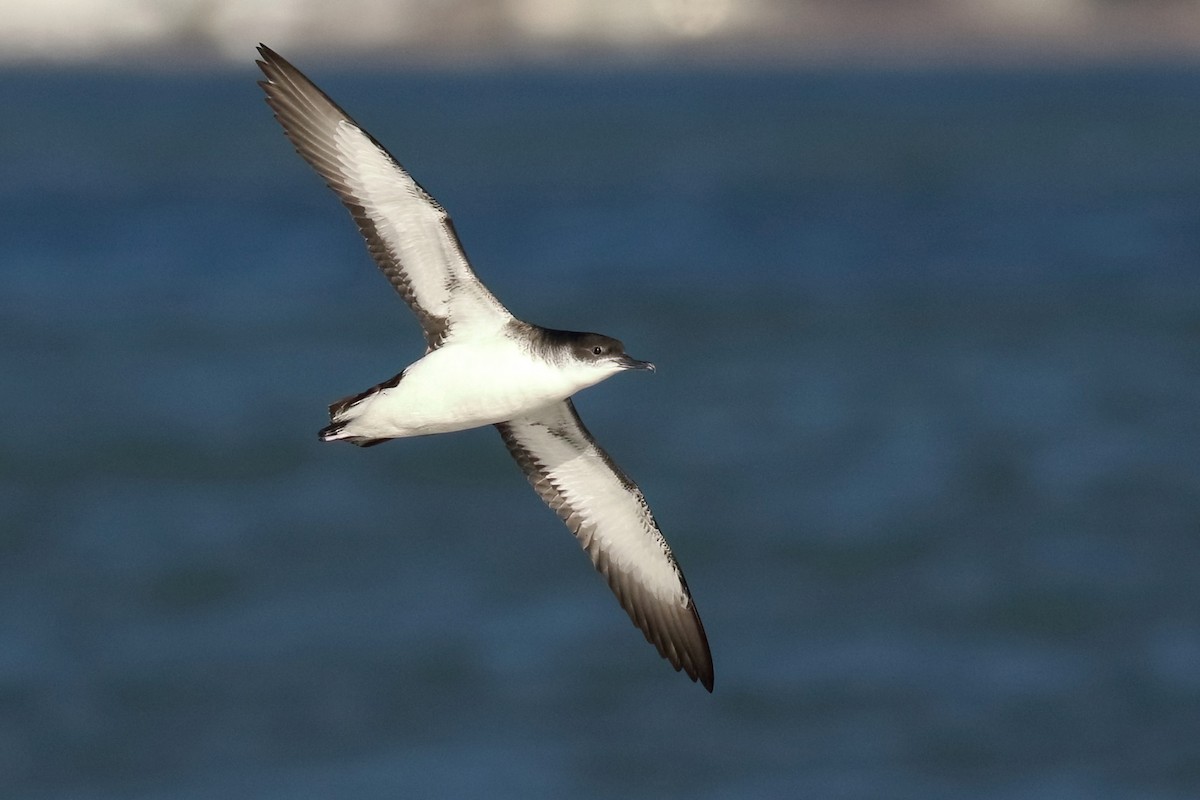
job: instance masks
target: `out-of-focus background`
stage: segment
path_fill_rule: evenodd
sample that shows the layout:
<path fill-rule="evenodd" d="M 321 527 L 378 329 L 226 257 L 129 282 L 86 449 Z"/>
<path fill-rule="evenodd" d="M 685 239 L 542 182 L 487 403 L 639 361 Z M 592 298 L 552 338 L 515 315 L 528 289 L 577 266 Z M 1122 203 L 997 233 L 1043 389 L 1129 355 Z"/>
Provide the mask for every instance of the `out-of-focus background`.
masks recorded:
<path fill-rule="evenodd" d="M 432 61 L 440 64 L 493 63 L 509 59 L 547 59 L 567 65 L 584 56 L 661 58 L 684 55 L 742 63 L 778 58 L 790 63 L 840 59 L 873 61 L 883 59 L 977 60 L 987 56 L 1018 62 L 1031 57 L 1193 57 L 1200 42 L 1200 10 L 1194 0 L 344 0 L 335 4 L 302 0 L 49 0 L 34 4 L 4 0 L 0 58 L 6 61 L 81 63 L 107 59 L 152 58 L 243 61 L 246 46 L 261 34 L 277 47 L 298 48 L 340 56 L 359 51 L 375 51 L 391 59 Z"/>
<path fill-rule="evenodd" d="M 0 38 L 0 60 L 77 63 L 111 59 L 222 59 L 240 64 L 255 37 L 270 38 L 272 46 L 342 57 L 355 52 L 375 52 L 392 60 L 429 61 L 445 65 L 545 58 L 564 66 L 585 57 L 661 59 L 682 56 L 746 64 L 774 58 L 793 64 L 832 59 L 868 62 L 912 58 L 956 62 L 991 57 L 1015 63 L 1030 58 L 1194 57 L 1200 45 L 1200 10 L 1194 0 L 342 0 L 334 4 L 302 0 L 46 0 L 38 4 L 4 0 Z"/>
<path fill-rule="evenodd" d="M 961 2 L 594 0 L 264 2 L 0 2 L 0 796 L 44 800 L 447 797 L 1193 799 L 1200 793 L 1200 9 L 1195 2 L 976 0 Z M 717 670 L 713 696 L 671 671 L 627 620 L 561 524 L 534 496 L 491 429 L 359 449 L 318 443 L 327 403 L 389 377 L 422 353 L 417 327 L 370 262 L 344 210 L 293 152 L 261 100 L 253 47 L 262 40 L 295 61 L 394 152 L 451 211 L 479 274 L 518 315 L 541 324 L 612 332 L 659 373 L 614 378 L 576 401 L 595 434 L 643 487 L 685 570 L 709 631 Z"/>

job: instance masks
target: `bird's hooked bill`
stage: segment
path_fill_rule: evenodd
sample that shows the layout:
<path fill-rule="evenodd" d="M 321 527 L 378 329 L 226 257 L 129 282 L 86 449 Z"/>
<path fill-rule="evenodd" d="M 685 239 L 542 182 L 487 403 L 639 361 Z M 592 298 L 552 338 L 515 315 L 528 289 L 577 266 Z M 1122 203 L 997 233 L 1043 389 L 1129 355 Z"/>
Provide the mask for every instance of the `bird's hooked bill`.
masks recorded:
<path fill-rule="evenodd" d="M 652 362 L 638 360 L 624 354 L 617 360 L 623 369 L 634 370 L 645 370 L 654 372 L 656 368 Z"/>

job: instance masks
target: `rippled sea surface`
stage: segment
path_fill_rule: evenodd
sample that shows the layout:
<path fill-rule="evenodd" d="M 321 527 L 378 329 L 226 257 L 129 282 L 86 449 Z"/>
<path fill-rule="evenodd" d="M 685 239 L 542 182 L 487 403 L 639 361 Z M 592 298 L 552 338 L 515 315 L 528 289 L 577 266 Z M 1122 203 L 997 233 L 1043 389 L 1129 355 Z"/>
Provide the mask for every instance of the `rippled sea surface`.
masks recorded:
<path fill-rule="evenodd" d="M 659 372 L 618 376 L 576 398 L 592 431 L 643 488 L 684 569 L 707 627 L 717 670 L 713 696 L 672 671 L 632 627 L 567 531 L 531 491 L 492 428 L 361 449 L 317 442 L 327 403 L 391 376 L 423 351 L 416 323 L 374 269 L 342 207 L 292 151 L 260 99 L 250 61 L 240 73 L 156 76 L 110 70 L 0 73 L 0 539 L 0 783 L 5 797 L 46 799 L 495 797 L 656 798 L 1196 798 L 1200 781 L 1200 71 L 1169 67 L 1034 71 L 380 71 L 301 63 L 450 209 L 479 274 L 518 316 L 546 325 L 612 333 Z"/>

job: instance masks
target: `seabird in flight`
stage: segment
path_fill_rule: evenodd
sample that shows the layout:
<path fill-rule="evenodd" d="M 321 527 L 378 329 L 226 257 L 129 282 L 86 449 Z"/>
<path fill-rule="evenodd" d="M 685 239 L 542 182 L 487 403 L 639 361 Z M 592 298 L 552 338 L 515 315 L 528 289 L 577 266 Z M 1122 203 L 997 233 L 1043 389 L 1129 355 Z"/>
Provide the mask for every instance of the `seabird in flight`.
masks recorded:
<path fill-rule="evenodd" d="M 712 692 L 713 666 L 704 629 L 683 575 L 639 488 L 592 438 L 575 409 L 570 396 L 623 370 L 654 370 L 653 364 L 629 357 L 620 341 L 602 334 L 553 330 L 516 319 L 475 276 L 447 213 L 378 142 L 294 66 L 267 47 L 260 45 L 262 85 L 277 119 L 300 155 L 318 172 L 351 213 L 375 262 L 418 319 L 428 347 L 423 357 L 391 379 L 330 405 L 330 424 L 318 434 L 323 441 L 347 441 L 366 448 L 390 439 L 495 425 L 510 452 L 538 494 L 574 534 L 637 627 L 667 661 Z"/>

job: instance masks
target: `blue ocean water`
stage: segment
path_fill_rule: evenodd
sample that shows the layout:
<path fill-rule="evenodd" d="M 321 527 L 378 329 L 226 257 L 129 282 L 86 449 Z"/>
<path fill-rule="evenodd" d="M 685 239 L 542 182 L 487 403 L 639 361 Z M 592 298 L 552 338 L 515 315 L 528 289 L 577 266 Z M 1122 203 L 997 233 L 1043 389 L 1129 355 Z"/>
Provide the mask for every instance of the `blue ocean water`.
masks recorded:
<path fill-rule="evenodd" d="M 479 274 L 518 315 L 548 326 L 604 330 L 659 367 L 656 375 L 621 375 L 576 400 L 594 433 L 644 489 L 687 575 L 708 630 L 717 670 L 713 696 L 671 671 L 628 621 L 564 528 L 529 489 L 492 429 L 360 449 L 317 442 L 327 403 L 390 376 L 422 352 L 416 325 L 371 265 L 345 213 L 288 146 L 262 101 L 250 66 L 234 75 L 6 71 L 0 85 L 0 415 L 0 786 L 5 797 L 57 799 L 428 797 L 1194 798 L 1200 790 L 1200 77 L 1194 66 L 1041 70 L 656 70 L 365 71 L 301 63 L 450 209 Z"/>

